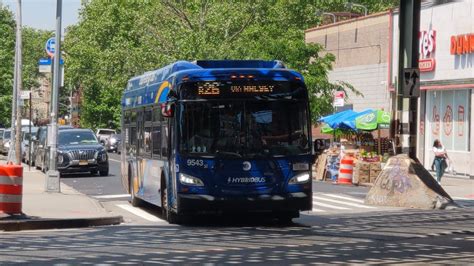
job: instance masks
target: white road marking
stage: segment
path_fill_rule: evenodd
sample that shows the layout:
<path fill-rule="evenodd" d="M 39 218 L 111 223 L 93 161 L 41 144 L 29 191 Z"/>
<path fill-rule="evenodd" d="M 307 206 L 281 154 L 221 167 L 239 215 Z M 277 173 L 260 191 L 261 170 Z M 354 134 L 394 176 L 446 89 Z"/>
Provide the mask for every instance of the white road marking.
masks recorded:
<path fill-rule="evenodd" d="M 327 212 L 325 210 L 319 209 L 313 207 L 312 212 Z M 313 201 L 313 205 L 316 205 L 315 201 L 314 203 Z"/>
<path fill-rule="evenodd" d="M 110 161 L 121 163 L 121 161 L 119 160 L 109 158 L 109 162 Z"/>
<path fill-rule="evenodd" d="M 324 207 L 333 209 L 342 210 L 349 210 L 349 208 L 342 207 L 336 206 L 331 205 L 313 201 L 313 205 L 315 205 L 319 207 Z M 314 200 L 314 197 L 313 198 Z"/>
<path fill-rule="evenodd" d="M 127 204 L 119 204 L 115 206 L 117 206 L 129 212 L 146 220 L 153 222 L 165 222 L 165 221 L 154 216 L 140 209 Z"/>
<path fill-rule="evenodd" d="M 458 197 L 451 197 L 455 200 L 463 200 L 470 201 L 474 201 L 474 198 L 470 198 Z"/>
<path fill-rule="evenodd" d="M 94 198 L 101 199 L 106 199 L 123 198 L 129 198 L 130 196 L 130 194 L 118 194 L 114 195 L 107 195 L 93 196 Z"/>
<path fill-rule="evenodd" d="M 340 195 L 332 194 L 321 194 L 324 196 L 328 196 L 333 198 L 337 198 L 346 200 L 351 201 L 358 203 L 364 203 L 364 200 L 360 199 L 358 199 L 351 197 L 344 196 Z"/>
<path fill-rule="evenodd" d="M 347 202 L 343 202 L 339 200 L 325 198 L 323 197 L 313 196 L 313 199 L 325 201 L 334 203 L 344 205 L 352 206 L 353 207 L 364 208 L 371 209 L 375 207 L 373 207 L 360 204 L 353 203 Z"/>

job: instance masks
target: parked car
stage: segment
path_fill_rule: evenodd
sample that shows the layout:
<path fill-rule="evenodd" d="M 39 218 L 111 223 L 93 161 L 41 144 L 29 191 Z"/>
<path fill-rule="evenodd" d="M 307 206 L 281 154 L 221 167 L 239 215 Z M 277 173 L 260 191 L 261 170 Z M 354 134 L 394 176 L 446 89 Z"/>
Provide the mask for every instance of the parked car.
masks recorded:
<path fill-rule="evenodd" d="M 1 151 L 1 146 L 3 146 L 3 137 L 4 131 L 7 129 L 3 128 L 0 128 L 0 153 Z"/>
<path fill-rule="evenodd" d="M 97 129 L 96 136 L 100 144 L 105 145 L 108 139 L 112 134 L 116 134 L 116 131 L 113 129 Z"/>
<path fill-rule="evenodd" d="M 10 129 L 6 129 L 5 131 L 4 129 L 2 140 L 0 144 L 0 153 L 5 155 L 9 153 L 8 152 L 10 147 L 11 135 L 11 131 Z"/>
<path fill-rule="evenodd" d="M 106 142 L 105 147 L 105 149 L 109 152 L 117 152 L 118 150 L 119 145 L 121 141 L 121 135 L 119 134 L 112 134 L 108 139 Z"/>
<path fill-rule="evenodd" d="M 46 162 L 45 164 L 46 157 L 46 153 L 48 149 L 47 142 L 48 135 L 47 134 L 47 126 L 41 126 L 43 127 L 39 127 L 36 134 L 33 138 L 33 142 L 34 151 L 32 154 L 32 165 L 35 165 L 37 169 L 39 169 L 43 171 L 46 171 Z M 71 126 L 60 126 L 59 125 L 58 130 L 59 131 L 66 129 L 73 129 L 73 127 Z"/>
<path fill-rule="evenodd" d="M 88 129 L 64 129 L 58 131 L 58 144 L 57 167 L 60 174 L 69 173 L 89 172 L 94 175 L 98 173 L 102 176 L 107 176 L 109 172 L 108 156 L 105 149 L 98 141 L 92 130 Z M 46 162 L 48 161 L 50 156 L 46 156 Z M 49 155 L 49 149 L 45 154 Z"/>
<path fill-rule="evenodd" d="M 37 127 L 31 127 L 31 134 L 30 136 L 29 128 L 25 129 L 25 131 L 22 131 L 21 151 L 22 151 L 22 161 L 26 163 L 30 162 L 29 161 L 29 152 L 30 138 L 31 140 L 31 152 L 33 152 L 34 148 L 33 140 L 32 135 L 33 137 L 36 133 L 38 129 Z"/>

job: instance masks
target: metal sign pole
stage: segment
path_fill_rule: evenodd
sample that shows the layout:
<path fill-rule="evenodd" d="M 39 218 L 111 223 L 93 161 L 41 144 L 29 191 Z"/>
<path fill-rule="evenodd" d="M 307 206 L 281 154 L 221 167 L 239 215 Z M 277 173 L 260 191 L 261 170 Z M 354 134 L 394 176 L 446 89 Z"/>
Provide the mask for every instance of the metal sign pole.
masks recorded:
<path fill-rule="evenodd" d="M 16 30 L 15 62 L 14 71 L 14 83 L 13 94 L 12 109 L 11 130 L 11 134 L 10 147 L 8 157 L 8 161 L 11 162 L 14 160 L 16 164 L 21 164 L 20 156 L 19 151 L 20 147 L 19 143 L 19 139 L 21 127 L 21 113 L 18 105 L 19 97 L 19 93 L 21 89 L 22 85 L 22 62 L 21 25 L 21 0 L 17 0 Z"/>
<path fill-rule="evenodd" d="M 56 21 L 55 49 L 54 54 L 54 75 L 53 84 L 51 116 L 51 138 L 49 162 L 49 169 L 47 173 L 46 190 L 48 192 L 60 192 L 60 176 L 57 170 L 57 142 L 58 126 L 57 122 L 58 108 L 58 101 L 60 77 L 61 71 L 60 73 L 61 38 L 61 26 L 62 4 L 62 0 L 57 0 Z"/>
<path fill-rule="evenodd" d="M 402 153 L 408 154 L 412 159 L 416 159 L 417 115 L 417 110 L 419 90 L 419 75 L 417 71 L 418 65 L 418 39 L 420 20 L 420 0 L 408 0 L 400 2 L 400 14 L 399 18 L 400 38 L 398 76 L 398 82 L 396 106 L 396 117 L 395 121 L 396 131 L 396 138 L 398 139 L 397 154 Z"/>
<path fill-rule="evenodd" d="M 32 135 L 31 131 L 32 117 L 32 94 L 30 90 L 29 99 L 29 118 L 30 122 L 29 125 L 29 130 L 28 147 L 28 170 L 31 171 L 31 141 Z"/>

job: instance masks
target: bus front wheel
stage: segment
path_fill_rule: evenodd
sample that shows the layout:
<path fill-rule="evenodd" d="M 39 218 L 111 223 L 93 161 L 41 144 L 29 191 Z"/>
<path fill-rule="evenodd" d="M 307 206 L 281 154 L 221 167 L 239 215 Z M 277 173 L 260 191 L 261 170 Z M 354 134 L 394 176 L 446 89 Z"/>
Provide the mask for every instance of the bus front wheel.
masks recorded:
<path fill-rule="evenodd" d="M 162 215 L 163 219 L 167 220 L 170 224 L 179 224 L 181 221 L 180 216 L 170 210 L 168 199 L 168 190 L 166 186 L 162 184 L 161 193 L 161 200 L 162 204 L 161 205 Z"/>

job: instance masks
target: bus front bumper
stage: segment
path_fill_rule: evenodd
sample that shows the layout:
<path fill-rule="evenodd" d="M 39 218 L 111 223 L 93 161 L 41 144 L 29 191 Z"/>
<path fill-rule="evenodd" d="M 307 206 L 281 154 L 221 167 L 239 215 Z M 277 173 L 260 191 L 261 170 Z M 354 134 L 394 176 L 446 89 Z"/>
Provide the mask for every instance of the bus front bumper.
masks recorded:
<path fill-rule="evenodd" d="M 217 197 L 209 195 L 191 194 L 178 194 L 179 213 L 194 213 L 214 211 L 295 211 L 303 211 L 312 209 L 312 193 L 300 192 L 295 193 L 289 193 L 285 195 L 263 195 L 253 196 L 231 197 Z"/>

